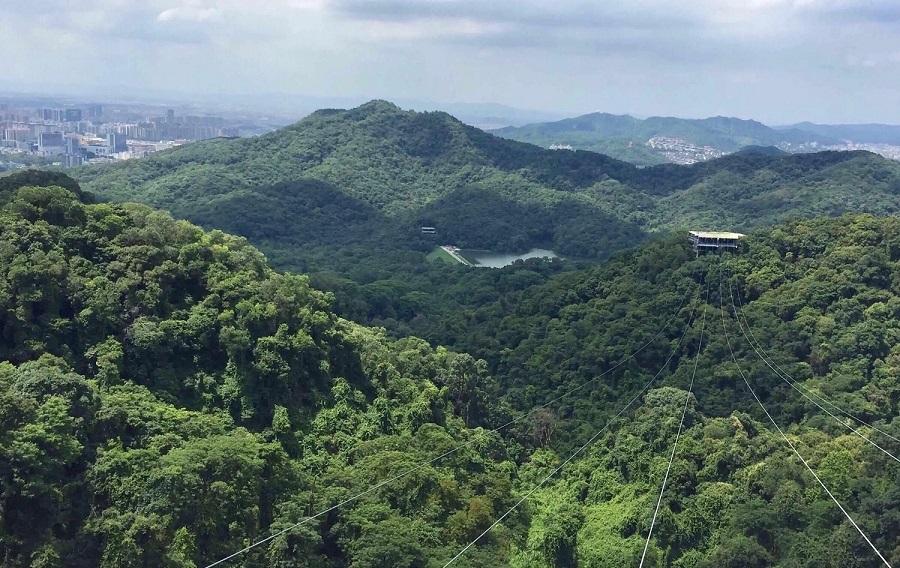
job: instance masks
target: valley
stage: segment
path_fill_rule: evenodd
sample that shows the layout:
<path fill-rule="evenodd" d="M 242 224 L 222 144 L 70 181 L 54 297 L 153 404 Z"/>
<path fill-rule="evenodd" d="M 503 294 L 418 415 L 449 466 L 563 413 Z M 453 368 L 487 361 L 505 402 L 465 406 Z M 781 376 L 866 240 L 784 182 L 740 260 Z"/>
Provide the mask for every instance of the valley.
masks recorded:
<path fill-rule="evenodd" d="M 686 166 L 666 164 L 643 169 L 593 152 L 553 151 L 499 138 L 465 125 L 446 114 L 403 111 L 386 101 L 373 101 L 354 109 L 321 111 L 285 129 L 255 139 L 204 141 L 133 162 L 73 171 L 82 186 L 102 200 L 143 202 L 209 228 L 245 236 L 278 269 L 309 274 L 314 284 L 335 294 L 337 313 L 356 321 L 385 327 L 399 336 L 411 334 L 439 340 L 432 332 L 445 313 L 465 307 L 459 294 L 446 292 L 450 286 L 444 271 L 425 260 L 439 243 L 451 243 L 463 250 L 526 251 L 541 247 L 569 260 L 559 263 L 569 269 L 600 262 L 620 252 L 689 228 L 726 228 L 744 233 L 798 216 L 837 215 L 851 210 L 889 216 L 900 211 L 900 164 L 866 152 L 828 152 L 789 155 L 772 149 L 752 148 L 713 160 Z M 421 234 L 421 226 L 436 226 L 436 236 Z M 421 299 L 421 294 L 445 296 L 441 302 Z"/>
<path fill-rule="evenodd" d="M 76 171 L 78 181 L 58 172 L 25 171 L 0 178 L 0 403 L 5 556 L 14 568 L 36 559 L 78 556 L 72 566 L 288 566 L 299 558 L 311 566 L 610 566 L 648 561 L 654 566 L 873 566 L 898 560 L 896 476 L 900 415 L 900 245 L 898 164 L 865 152 L 790 155 L 756 148 L 695 165 L 640 168 L 590 152 L 550 151 L 485 135 L 441 113 L 410 113 L 378 101 L 349 111 L 329 111 L 258 139 L 201 142 L 128 163 Z M 725 227 L 748 232 L 735 254 L 697 256 L 686 239 L 686 227 Z M 436 247 L 435 238 L 460 244 L 460 250 Z"/>
<path fill-rule="evenodd" d="M 276 265 L 309 271 L 313 249 L 372 239 L 406 250 L 421 250 L 428 245 L 417 232 L 420 225 L 438 226 L 441 240 L 462 248 L 506 251 L 545 247 L 563 256 L 601 259 L 664 229 L 723 222 L 740 231 L 783 220 L 795 213 L 835 215 L 847 209 L 887 214 L 900 210 L 900 164 L 865 152 L 826 152 L 790 155 L 766 148 L 751 148 L 719 159 L 687 166 L 664 165 L 642 168 L 592 152 L 551 151 L 491 136 L 446 114 L 403 111 L 386 101 L 373 101 L 354 109 L 321 111 L 285 129 L 253 139 L 204 141 L 137 161 L 72 171 L 85 188 L 102 199 L 142 201 L 204 225 L 243 234 L 269 254 Z M 283 247 L 299 249 L 302 256 L 283 263 L 279 250 Z M 855 183 L 865 178 L 865 190 L 859 192 Z M 292 240 L 302 241 L 305 247 L 291 247 Z"/>

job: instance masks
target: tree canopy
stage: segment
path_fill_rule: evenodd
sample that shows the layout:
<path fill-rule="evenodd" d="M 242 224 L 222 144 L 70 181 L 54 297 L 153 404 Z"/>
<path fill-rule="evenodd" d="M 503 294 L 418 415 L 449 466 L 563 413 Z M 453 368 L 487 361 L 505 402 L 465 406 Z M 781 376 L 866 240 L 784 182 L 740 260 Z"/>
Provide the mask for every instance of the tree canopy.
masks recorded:
<path fill-rule="evenodd" d="M 0 556 L 6 566 L 203 566 L 287 527 L 293 528 L 236 560 L 238 566 L 440 567 L 525 496 L 531 495 L 459 560 L 459 566 L 620 566 L 640 557 L 697 352 L 697 381 L 648 556 L 652 566 L 876 566 L 880 563 L 755 405 L 739 374 L 742 371 L 797 449 L 891 562 L 900 562 L 898 463 L 849 431 L 787 385 L 758 356 L 736 320 L 731 298 L 772 360 L 810 390 L 895 437 L 900 437 L 900 221 L 863 214 L 793 221 L 752 233 L 735 256 L 695 256 L 681 234 L 656 239 L 601 264 L 525 261 L 495 272 L 429 265 L 393 291 L 375 274 L 360 279 L 322 272 L 313 277 L 276 271 L 246 238 L 208 231 L 142 204 L 92 203 L 79 189 L 56 186 L 56 178 L 23 178 L 0 191 Z M 396 335 L 366 327 L 337 313 L 384 320 Z M 593 434 L 597 440 L 545 483 L 540 483 Z M 892 440 L 867 427 L 863 431 L 887 446 Z M 707 326 L 702 337 L 697 321 L 705 310 Z"/>

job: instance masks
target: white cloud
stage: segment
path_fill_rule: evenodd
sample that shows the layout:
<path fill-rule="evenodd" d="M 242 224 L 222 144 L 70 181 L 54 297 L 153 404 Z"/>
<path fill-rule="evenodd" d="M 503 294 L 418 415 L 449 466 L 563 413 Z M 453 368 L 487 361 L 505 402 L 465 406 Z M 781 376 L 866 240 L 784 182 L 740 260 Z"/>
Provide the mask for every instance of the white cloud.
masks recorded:
<path fill-rule="evenodd" d="M 0 0 L 0 37 L 17 37 L 6 45 L 3 84 L 26 84 L 40 75 L 71 84 L 87 83 L 102 90 L 109 83 L 192 92 L 295 92 L 353 97 L 395 97 L 495 101 L 530 107 L 683 115 L 735 114 L 779 121 L 829 118 L 812 114 L 843 112 L 842 120 L 900 120 L 895 94 L 900 90 L 900 73 L 893 73 L 900 60 L 900 0 L 630 0 L 621 3 L 592 0 L 139 0 Z"/>
<path fill-rule="evenodd" d="M 204 6 L 194 2 L 190 2 L 183 5 L 166 9 L 159 13 L 157 17 L 157 21 L 161 22 L 182 21 L 200 23 L 220 19 L 222 14 L 218 8 L 210 6 Z"/>
<path fill-rule="evenodd" d="M 488 22 L 463 18 L 442 18 L 438 19 L 427 19 L 414 22 L 379 21 L 369 21 L 357 26 L 359 37 L 377 41 L 390 40 L 412 41 L 419 40 L 426 41 L 441 38 L 476 38 L 497 35 L 509 30 L 509 26 L 498 22 Z"/>

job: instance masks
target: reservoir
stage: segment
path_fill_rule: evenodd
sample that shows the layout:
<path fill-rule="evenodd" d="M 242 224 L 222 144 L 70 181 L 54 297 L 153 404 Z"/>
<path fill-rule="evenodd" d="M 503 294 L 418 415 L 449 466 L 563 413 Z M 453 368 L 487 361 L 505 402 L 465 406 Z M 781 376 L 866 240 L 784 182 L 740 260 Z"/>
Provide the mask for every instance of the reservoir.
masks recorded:
<path fill-rule="evenodd" d="M 532 258 L 555 258 L 558 256 L 551 250 L 534 248 L 522 254 L 497 252 L 484 250 L 465 249 L 459 252 L 467 259 L 471 261 L 473 265 L 483 267 L 498 268 L 509 265 L 518 260 L 524 260 Z"/>

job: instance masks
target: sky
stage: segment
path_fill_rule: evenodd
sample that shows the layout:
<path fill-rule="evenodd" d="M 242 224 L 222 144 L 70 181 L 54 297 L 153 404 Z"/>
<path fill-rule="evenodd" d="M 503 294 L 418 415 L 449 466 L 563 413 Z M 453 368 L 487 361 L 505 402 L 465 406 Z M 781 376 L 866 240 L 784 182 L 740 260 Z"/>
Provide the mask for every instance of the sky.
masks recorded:
<path fill-rule="evenodd" d="M 327 98 L 490 102 L 569 115 L 595 111 L 691 117 L 729 115 L 781 124 L 803 121 L 900 123 L 900 0 L 302 0 L 0 0 L 0 37 L 7 38 L 0 53 L 0 90 L 105 94 L 178 93 L 186 96 L 233 97 L 263 101 L 289 94 Z"/>

